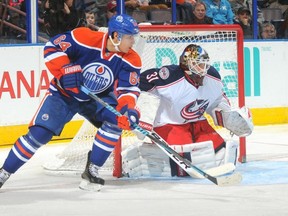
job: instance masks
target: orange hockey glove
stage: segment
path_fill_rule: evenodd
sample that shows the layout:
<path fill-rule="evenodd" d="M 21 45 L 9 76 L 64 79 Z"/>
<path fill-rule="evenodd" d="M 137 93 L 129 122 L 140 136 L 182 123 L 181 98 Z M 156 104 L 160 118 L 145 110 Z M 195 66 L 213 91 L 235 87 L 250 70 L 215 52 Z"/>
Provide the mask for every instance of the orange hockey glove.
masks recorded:
<path fill-rule="evenodd" d="M 119 128 L 126 130 L 132 130 L 136 128 L 132 125 L 138 124 L 137 125 L 139 124 L 140 114 L 139 110 L 135 109 L 128 109 L 125 107 L 124 106 L 120 112 L 122 111 L 123 112 L 125 108 L 127 110 L 124 113 L 124 115 L 120 116 L 117 117 L 117 123 Z"/>

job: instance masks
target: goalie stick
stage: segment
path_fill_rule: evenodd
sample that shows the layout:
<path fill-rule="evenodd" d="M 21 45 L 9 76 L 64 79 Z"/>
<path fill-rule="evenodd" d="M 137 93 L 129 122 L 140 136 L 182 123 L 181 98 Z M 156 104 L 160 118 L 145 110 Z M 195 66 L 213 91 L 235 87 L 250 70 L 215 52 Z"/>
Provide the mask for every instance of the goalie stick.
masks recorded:
<path fill-rule="evenodd" d="M 225 186 L 234 185 L 240 183 L 242 179 L 242 175 L 239 173 L 234 173 L 230 175 L 215 177 L 202 170 L 196 166 L 191 163 L 192 162 L 185 158 L 181 156 L 167 144 L 167 142 L 156 133 L 157 132 L 144 130 L 136 124 L 134 123 L 133 127 L 137 130 L 144 135 L 148 137 L 162 150 L 174 161 L 184 170 L 191 176 L 195 175 L 195 172 L 219 186 Z M 96 95 L 95 95 L 89 91 L 90 90 L 83 86 L 81 86 L 81 91 L 83 92 L 102 105 L 107 109 L 113 113 L 118 116 L 121 116 L 122 114 L 116 110 L 111 106 Z"/>

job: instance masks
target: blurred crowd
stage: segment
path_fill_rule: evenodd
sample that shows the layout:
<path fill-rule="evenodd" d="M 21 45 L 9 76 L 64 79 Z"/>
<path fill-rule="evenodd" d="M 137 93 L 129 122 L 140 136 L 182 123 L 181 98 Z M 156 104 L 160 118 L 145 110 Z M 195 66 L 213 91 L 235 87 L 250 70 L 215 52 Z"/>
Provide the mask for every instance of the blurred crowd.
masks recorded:
<path fill-rule="evenodd" d="M 253 34 L 253 25 L 257 25 L 258 31 L 256 38 L 263 39 L 288 39 L 288 0 L 257 0 L 257 22 L 253 24 L 252 17 L 252 0 L 176 0 L 176 14 L 177 24 L 238 24 L 242 27 L 245 39 L 251 39 L 256 37 Z M 84 26 L 88 27 L 96 31 L 101 27 L 106 27 L 110 17 L 117 13 L 117 4 L 116 0 L 42 0 L 38 2 L 39 20 L 39 37 L 44 41 L 61 32 L 67 31 L 77 27 Z M 0 0 L 0 43 L 10 43 L 15 43 L 17 41 L 26 40 L 26 9 L 24 0 Z M 171 11 L 171 0 L 125 0 L 125 9 L 126 13 L 134 17 L 138 22 L 159 23 L 159 20 L 155 20 L 149 15 L 152 11 L 159 10 L 160 14 L 166 11 Z M 136 12 L 140 12 L 146 16 L 138 20 L 138 16 Z M 163 22 L 165 24 L 171 24 L 171 20 Z M 277 11 L 277 16 L 274 15 Z"/>

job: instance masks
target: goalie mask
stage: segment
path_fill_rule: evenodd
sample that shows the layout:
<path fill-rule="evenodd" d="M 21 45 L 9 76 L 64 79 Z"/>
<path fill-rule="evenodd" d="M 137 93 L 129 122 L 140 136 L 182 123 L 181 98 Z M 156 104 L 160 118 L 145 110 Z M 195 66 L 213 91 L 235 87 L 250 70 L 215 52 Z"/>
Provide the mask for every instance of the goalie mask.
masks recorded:
<path fill-rule="evenodd" d="M 210 59 L 208 53 L 200 46 L 193 44 L 189 44 L 184 50 L 179 60 L 180 66 L 185 72 L 185 75 L 188 79 L 192 80 L 195 85 L 195 86 L 199 86 L 203 85 L 203 80 L 207 72 L 210 67 Z"/>

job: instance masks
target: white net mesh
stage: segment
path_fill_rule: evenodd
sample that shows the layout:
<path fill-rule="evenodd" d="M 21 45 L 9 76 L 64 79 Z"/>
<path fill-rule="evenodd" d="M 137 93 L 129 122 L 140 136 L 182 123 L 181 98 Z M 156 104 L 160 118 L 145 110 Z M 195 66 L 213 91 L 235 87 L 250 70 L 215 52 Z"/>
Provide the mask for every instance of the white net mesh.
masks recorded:
<path fill-rule="evenodd" d="M 237 31 L 227 31 L 221 28 L 217 30 L 214 28 L 210 30 L 200 31 L 193 31 L 186 27 L 179 31 L 181 27 L 177 27 L 178 30 L 168 29 L 173 27 L 161 28 L 157 31 L 149 31 L 149 27 L 145 25 L 145 30 L 142 30 L 139 38 L 135 45 L 135 48 L 141 56 L 143 66 L 142 71 L 152 68 L 173 64 L 178 64 L 179 57 L 187 45 L 194 43 L 203 47 L 209 54 L 212 65 L 220 72 L 224 86 L 224 90 L 230 101 L 233 106 L 238 107 L 238 89 L 240 85 L 245 85 L 242 83 L 238 83 L 238 74 L 237 41 Z M 87 153 L 91 148 L 96 130 L 90 123 L 85 121 L 82 127 L 72 141 L 63 152 L 58 154 L 55 158 L 43 165 L 46 171 L 59 172 L 82 172 L 85 166 Z M 124 131 L 122 137 L 122 148 L 139 141 L 133 133 Z M 105 164 L 106 169 L 116 169 L 113 166 L 113 155 Z M 224 136 L 229 136 L 226 130 L 220 129 L 216 129 Z M 149 109 L 154 106 L 152 103 L 145 107 Z M 209 122 L 213 125 L 211 118 Z M 118 151 L 114 154 L 120 154 Z"/>

